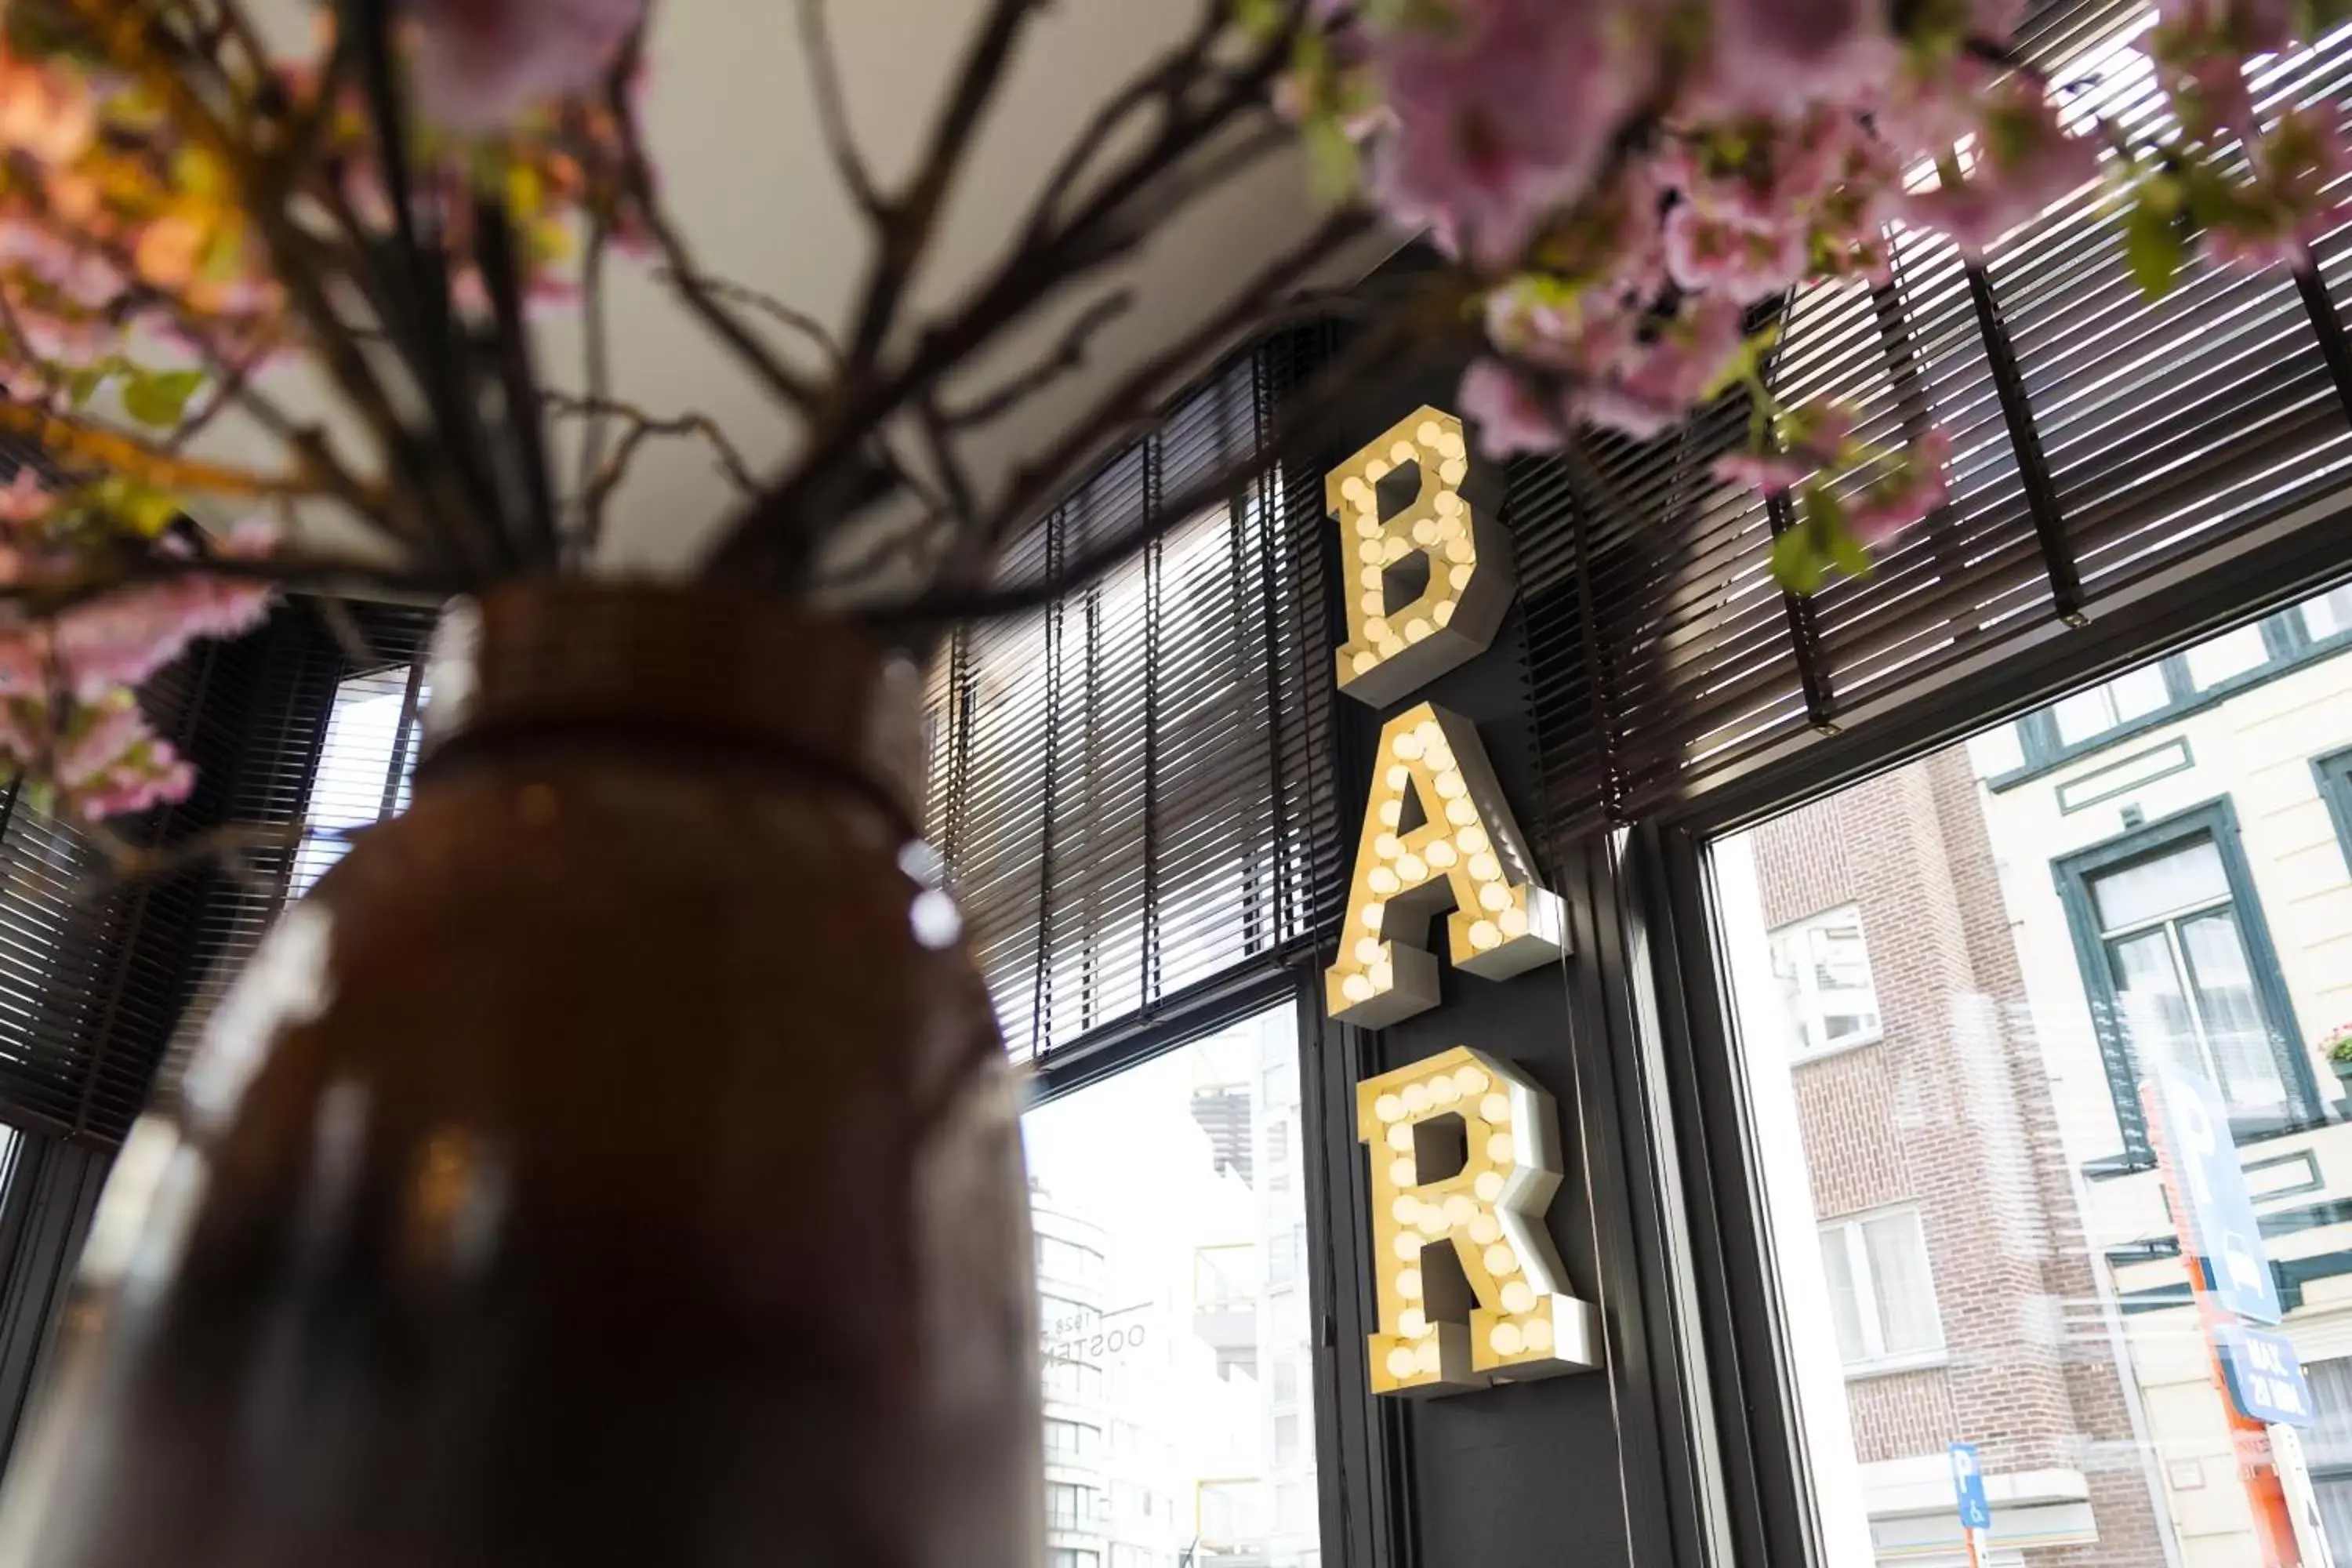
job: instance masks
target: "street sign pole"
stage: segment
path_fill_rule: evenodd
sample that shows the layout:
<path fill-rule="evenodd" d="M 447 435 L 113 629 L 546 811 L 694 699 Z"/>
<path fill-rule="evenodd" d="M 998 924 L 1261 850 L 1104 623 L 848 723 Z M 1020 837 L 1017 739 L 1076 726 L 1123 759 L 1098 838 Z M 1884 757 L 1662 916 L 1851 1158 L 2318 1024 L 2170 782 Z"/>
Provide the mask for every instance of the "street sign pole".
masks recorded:
<path fill-rule="evenodd" d="M 2166 1196 L 2180 1239 L 2182 1256 L 2208 1356 L 2210 1373 L 2229 1428 L 2238 1475 L 2250 1502 L 2263 1568 L 2305 1568 L 2292 1513 L 2273 1453 L 2267 1426 L 2241 1410 L 2231 1389 L 2221 1350 L 2224 1333 L 2237 1320 L 2217 1301 L 2192 1234 L 2192 1212 L 2184 1183 L 2179 1154 L 2168 1131 L 2164 1097 L 2153 1080 L 2142 1080 L 2141 1099 Z"/>
<path fill-rule="evenodd" d="M 1948 1464 L 1969 1568 L 1986 1568 L 1990 1516 L 1979 1451 L 1973 1443 L 1955 1441 L 1948 1447 Z"/>

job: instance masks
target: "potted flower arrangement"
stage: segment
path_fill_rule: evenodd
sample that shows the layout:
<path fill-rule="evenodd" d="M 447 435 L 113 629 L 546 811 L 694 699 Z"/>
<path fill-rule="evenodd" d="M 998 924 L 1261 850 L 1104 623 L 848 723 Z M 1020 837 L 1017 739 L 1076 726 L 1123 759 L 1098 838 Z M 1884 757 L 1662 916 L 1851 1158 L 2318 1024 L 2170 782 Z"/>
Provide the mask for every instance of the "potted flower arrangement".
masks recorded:
<path fill-rule="evenodd" d="M 2106 178 L 2128 213 L 2124 266 L 2158 291 L 2200 245 L 2231 264 L 2298 263 L 2352 163 L 2334 104 L 2256 112 L 2243 66 L 2338 19 L 2326 5 L 2168 2 L 2146 47 L 2173 114 L 2159 129 L 2102 124 L 2011 47 L 2023 0 L 1788 5 L 1778 0 L 1211 0 L 1052 156 L 1011 240 L 942 302 L 930 276 L 946 213 L 1044 0 L 975 0 L 966 49 L 903 174 L 878 174 L 853 135 L 824 0 L 795 0 L 814 121 L 871 244 L 852 310 L 837 323 L 706 270 L 665 194 L 638 101 L 662 36 L 649 0 L 338 0 L 299 45 L 252 0 L 5 0 L 0 84 L 0 417 L 24 458 L 0 499 L 0 752 L 46 804 L 95 823 L 184 793 L 188 769 L 142 721 L 134 690 L 195 637 L 236 633 L 281 591 L 451 596 L 413 812 L 363 842 L 284 923 L 215 1021 L 133 1290 L 44 1426 L 39 1488 L 18 1487 L 7 1527 L 41 1565 L 362 1559 L 396 1535 L 409 1562 L 530 1560 L 658 1550 L 667 1561 L 1030 1562 L 1036 1505 L 1024 1187 L 985 999 L 912 836 L 913 669 L 943 627 L 1082 584 L 1145 543 L 1155 520 L 1022 582 L 996 574 L 1001 548 L 1180 385 L 1384 222 L 1446 258 L 1367 307 L 1347 351 L 1277 413 L 1250 470 L 1312 450 L 1369 366 L 1470 358 L 1459 399 L 1490 454 L 1579 447 L 1590 426 L 1654 434 L 1730 385 L 1753 393 L 1752 448 L 1721 475 L 1791 496 L 1774 568 L 1801 592 L 1928 513 L 1944 495 L 1943 437 L 1875 446 L 1843 406 L 1780 407 L 1763 380 L 1769 303 L 1811 279 L 1885 276 L 1895 221 L 1983 245 L 2081 184 Z M 978 470 L 971 442 L 1073 369 L 1129 301 L 1113 276 L 1174 213 L 1301 142 L 1326 205 L 1304 233 L 1002 474 Z M 614 392 L 606 291 L 620 268 L 638 270 L 766 396 L 772 464 L 707 414 L 640 407 Z M 600 576 L 597 541 L 636 456 L 667 439 L 702 442 L 740 494 L 698 571 L 662 584 Z M 534 312 L 577 312 L 579 363 L 551 364 Z M 1171 523 L 1231 492 L 1232 469 L 1160 500 Z M 1052 340 L 1034 364 L 974 380 L 1024 331 Z"/>
<path fill-rule="evenodd" d="M 2352 1023 L 2336 1027 L 2321 1044 L 2321 1050 L 2339 1085 L 2348 1098 L 2352 1098 Z"/>

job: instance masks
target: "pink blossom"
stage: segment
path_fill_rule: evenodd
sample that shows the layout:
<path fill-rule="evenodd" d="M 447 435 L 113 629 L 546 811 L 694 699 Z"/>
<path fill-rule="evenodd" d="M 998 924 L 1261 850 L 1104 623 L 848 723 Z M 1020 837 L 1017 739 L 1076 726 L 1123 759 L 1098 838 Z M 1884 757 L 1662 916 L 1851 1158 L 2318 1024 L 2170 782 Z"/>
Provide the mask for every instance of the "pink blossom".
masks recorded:
<path fill-rule="evenodd" d="M 1801 222 L 1757 223 L 1727 216 L 1712 216 L 1693 203 L 1685 202 L 1669 214 L 1664 228 L 1668 273 L 1680 287 L 1696 291 L 1720 288 L 1746 300 L 1788 288 L 1803 278 L 1808 270 L 1809 236 Z"/>
<path fill-rule="evenodd" d="M 1965 251 L 1977 252 L 2011 228 L 2031 219 L 2099 175 L 2099 149 L 2091 138 L 2068 135 L 2041 83 L 2020 73 L 2004 79 L 1987 95 L 1978 142 L 1977 168 L 1964 181 L 1912 195 L 1905 206 L 1907 221 L 1948 234 Z"/>
<path fill-rule="evenodd" d="M 1474 363 L 1464 374 L 1458 394 L 1464 415 L 1475 426 L 1481 451 L 1497 461 L 1525 452 L 1549 451 L 1559 447 L 1563 435 L 1561 411 L 1538 396 L 1520 375 L 1497 360 L 1483 358 Z"/>
<path fill-rule="evenodd" d="M 1949 489 L 1946 472 L 1953 449 L 1950 435 L 1938 426 L 1927 432 L 1912 448 L 1896 458 L 1888 471 L 1847 505 L 1847 524 L 1864 545 L 1878 547 L 1902 530 L 1920 521 L 1945 501 Z"/>
<path fill-rule="evenodd" d="M 1754 487 L 1768 495 L 1784 494 L 1817 471 L 1842 464 L 1857 422 L 1853 408 L 1841 402 L 1811 405 L 1783 416 L 1779 423 L 1787 448 L 1780 452 L 1736 454 L 1717 459 L 1713 468 L 1713 476 L 1722 483 Z"/>
<path fill-rule="evenodd" d="M 2273 125 L 2249 146 L 2252 179 L 2240 187 L 2233 209 L 2212 225 L 2208 243 L 2216 259 L 2239 266 L 2304 265 L 2309 260 L 2309 244 L 2337 223 L 2347 203 L 2345 195 L 2333 189 L 2352 166 L 2352 146 L 2331 105 L 2315 105 L 2282 111 Z"/>
<path fill-rule="evenodd" d="M 1579 415 L 1591 423 L 1644 439 L 1659 435 L 1686 416 L 1743 343 L 1741 302 L 1722 295 L 1708 295 L 1685 302 L 1681 314 L 1645 332 L 1634 349 L 1607 373 L 1577 387 L 1571 401 Z"/>
<path fill-rule="evenodd" d="M 0 489 L 0 523 L 19 527 L 42 521 L 55 509 L 56 498 L 46 487 L 37 472 L 28 466 L 19 468 L 9 482 Z"/>
<path fill-rule="evenodd" d="M 421 102 L 434 118 L 460 131 L 497 129 L 538 104 L 586 93 L 610 65 L 619 46 L 644 19 L 646 0 L 406 0 L 415 26 L 415 79 Z"/>
<path fill-rule="evenodd" d="M 1690 92 L 1686 109 L 1708 119 L 1748 113 L 1780 115 L 1800 112 L 1810 105 L 1846 100 L 1882 82 L 1896 64 L 1897 46 L 1885 23 L 1887 6 L 1880 0 L 1718 0 L 1711 6 L 1713 27 L 1704 76 Z"/>
<path fill-rule="evenodd" d="M 61 614 L 55 626 L 57 654 L 75 694 L 88 700 L 115 687 L 136 687 L 179 656 L 194 639 L 239 636 L 265 619 L 271 598 L 269 585 L 207 574 L 194 574 L 132 585 Z"/>
<path fill-rule="evenodd" d="M 1373 190 L 1391 216 L 1412 226 L 1434 227 L 1484 267 L 1502 267 L 1516 259 L 1549 216 L 1583 196 L 1618 128 L 1648 91 L 1656 67 L 1640 7 L 1616 0 L 1464 0 L 1445 23 L 1404 26 L 1383 40 L 1378 61 L 1395 125 L 1376 144 L 1371 163 Z"/>

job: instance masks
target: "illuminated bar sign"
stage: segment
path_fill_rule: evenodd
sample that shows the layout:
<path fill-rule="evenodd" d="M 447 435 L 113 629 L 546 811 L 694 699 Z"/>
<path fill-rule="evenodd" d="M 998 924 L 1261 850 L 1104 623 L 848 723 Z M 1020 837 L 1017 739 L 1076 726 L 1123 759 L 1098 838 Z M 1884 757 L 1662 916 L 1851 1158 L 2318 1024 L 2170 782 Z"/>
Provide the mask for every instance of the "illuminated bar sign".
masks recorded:
<path fill-rule="evenodd" d="M 1359 1085 L 1358 1137 L 1370 1148 L 1380 1331 L 1368 1341 L 1374 1393 L 1441 1395 L 1597 1366 L 1597 1315 L 1568 1288 L 1542 1217 L 1564 1174 L 1553 1100 L 1509 1066 L 1465 1045 Z M 1431 922 L 1444 912 L 1447 954 L 1459 973 L 1503 980 L 1559 957 L 1568 946 L 1562 901 L 1543 885 L 1474 725 L 1424 701 L 1386 721 L 1376 759 L 1337 961 L 1326 973 L 1327 1010 L 1335 1020 L 1381 1028 L 1436 1007 L 1441 995 Z M 1337 657 L 1339 690 L 1370 705 L 1389 705 L 1488 649 L 1516 591 L 1508 537 L 1498 521 L 1498 487 L 1477 467 L 1458 418 L 1423 406 L 1328 476 L 1327 502 L 1350 548 L 1355 571 L 1347 598 L 1349 639 Z"/>

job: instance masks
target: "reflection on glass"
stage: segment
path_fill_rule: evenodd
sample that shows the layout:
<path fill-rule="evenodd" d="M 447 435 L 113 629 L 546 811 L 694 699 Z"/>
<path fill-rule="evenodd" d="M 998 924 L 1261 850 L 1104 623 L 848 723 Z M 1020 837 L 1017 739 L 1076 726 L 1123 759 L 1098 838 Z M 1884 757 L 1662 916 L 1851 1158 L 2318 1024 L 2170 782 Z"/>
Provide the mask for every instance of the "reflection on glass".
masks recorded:
<path fill-rule="evenodd" d="M 1041 1289 L 1050 1552 L 1076 1568 L 1316 1568 L 1319 1559 L 1309 1324 L 1304 1268 L 1305 1208 L 1297 1173 L 1299 1101 L 1296 1015 L 1286 1006 L 1048 1103 L 1024 1117 Z"/>
<path fill-rule="evenodd" d="M 2056 704 L 2055 726 L 2076 752 L 2026 771 L 2001 744 L 1951 747 L 1711 846 L 1712 869 L 1759 1170 L 1825 1561 L 1832 1568 L 1965 1563 L 1947 1468 L 1950 1443 L 1978 1446 L 1992 1504 L 1987 1562 L 2016 1568 L 2265 1568 L 2214 1368 L 2140 1101 L 2140 1079 L 2158 1068 L 2207 1079 L 2231 1112 L 2212 1182 L 2239 1168 L 2285 1310 L 2281 1331 L 2307 1367 L 2317 1419 L 2294 1490 L 2341 1563 L 2352 1562 L 2352 1109 L 2320 1051 L 2331 1026 L 2352 1016 L 2352 856 L 2312 763 L 2352 747 L 2352 653 L 2257 663 L 2255 641 L 2235 633 L 2173 664 L 2213 698 L 2168 720 L 2189 765 L 2154 779 L 2116 768 L 2151 742 L 2126 731 L 2162 695 L 2164 673 L 2154 664 Z M 1831 1050 L 1841 1006 L 1859 1043 Z"/>

